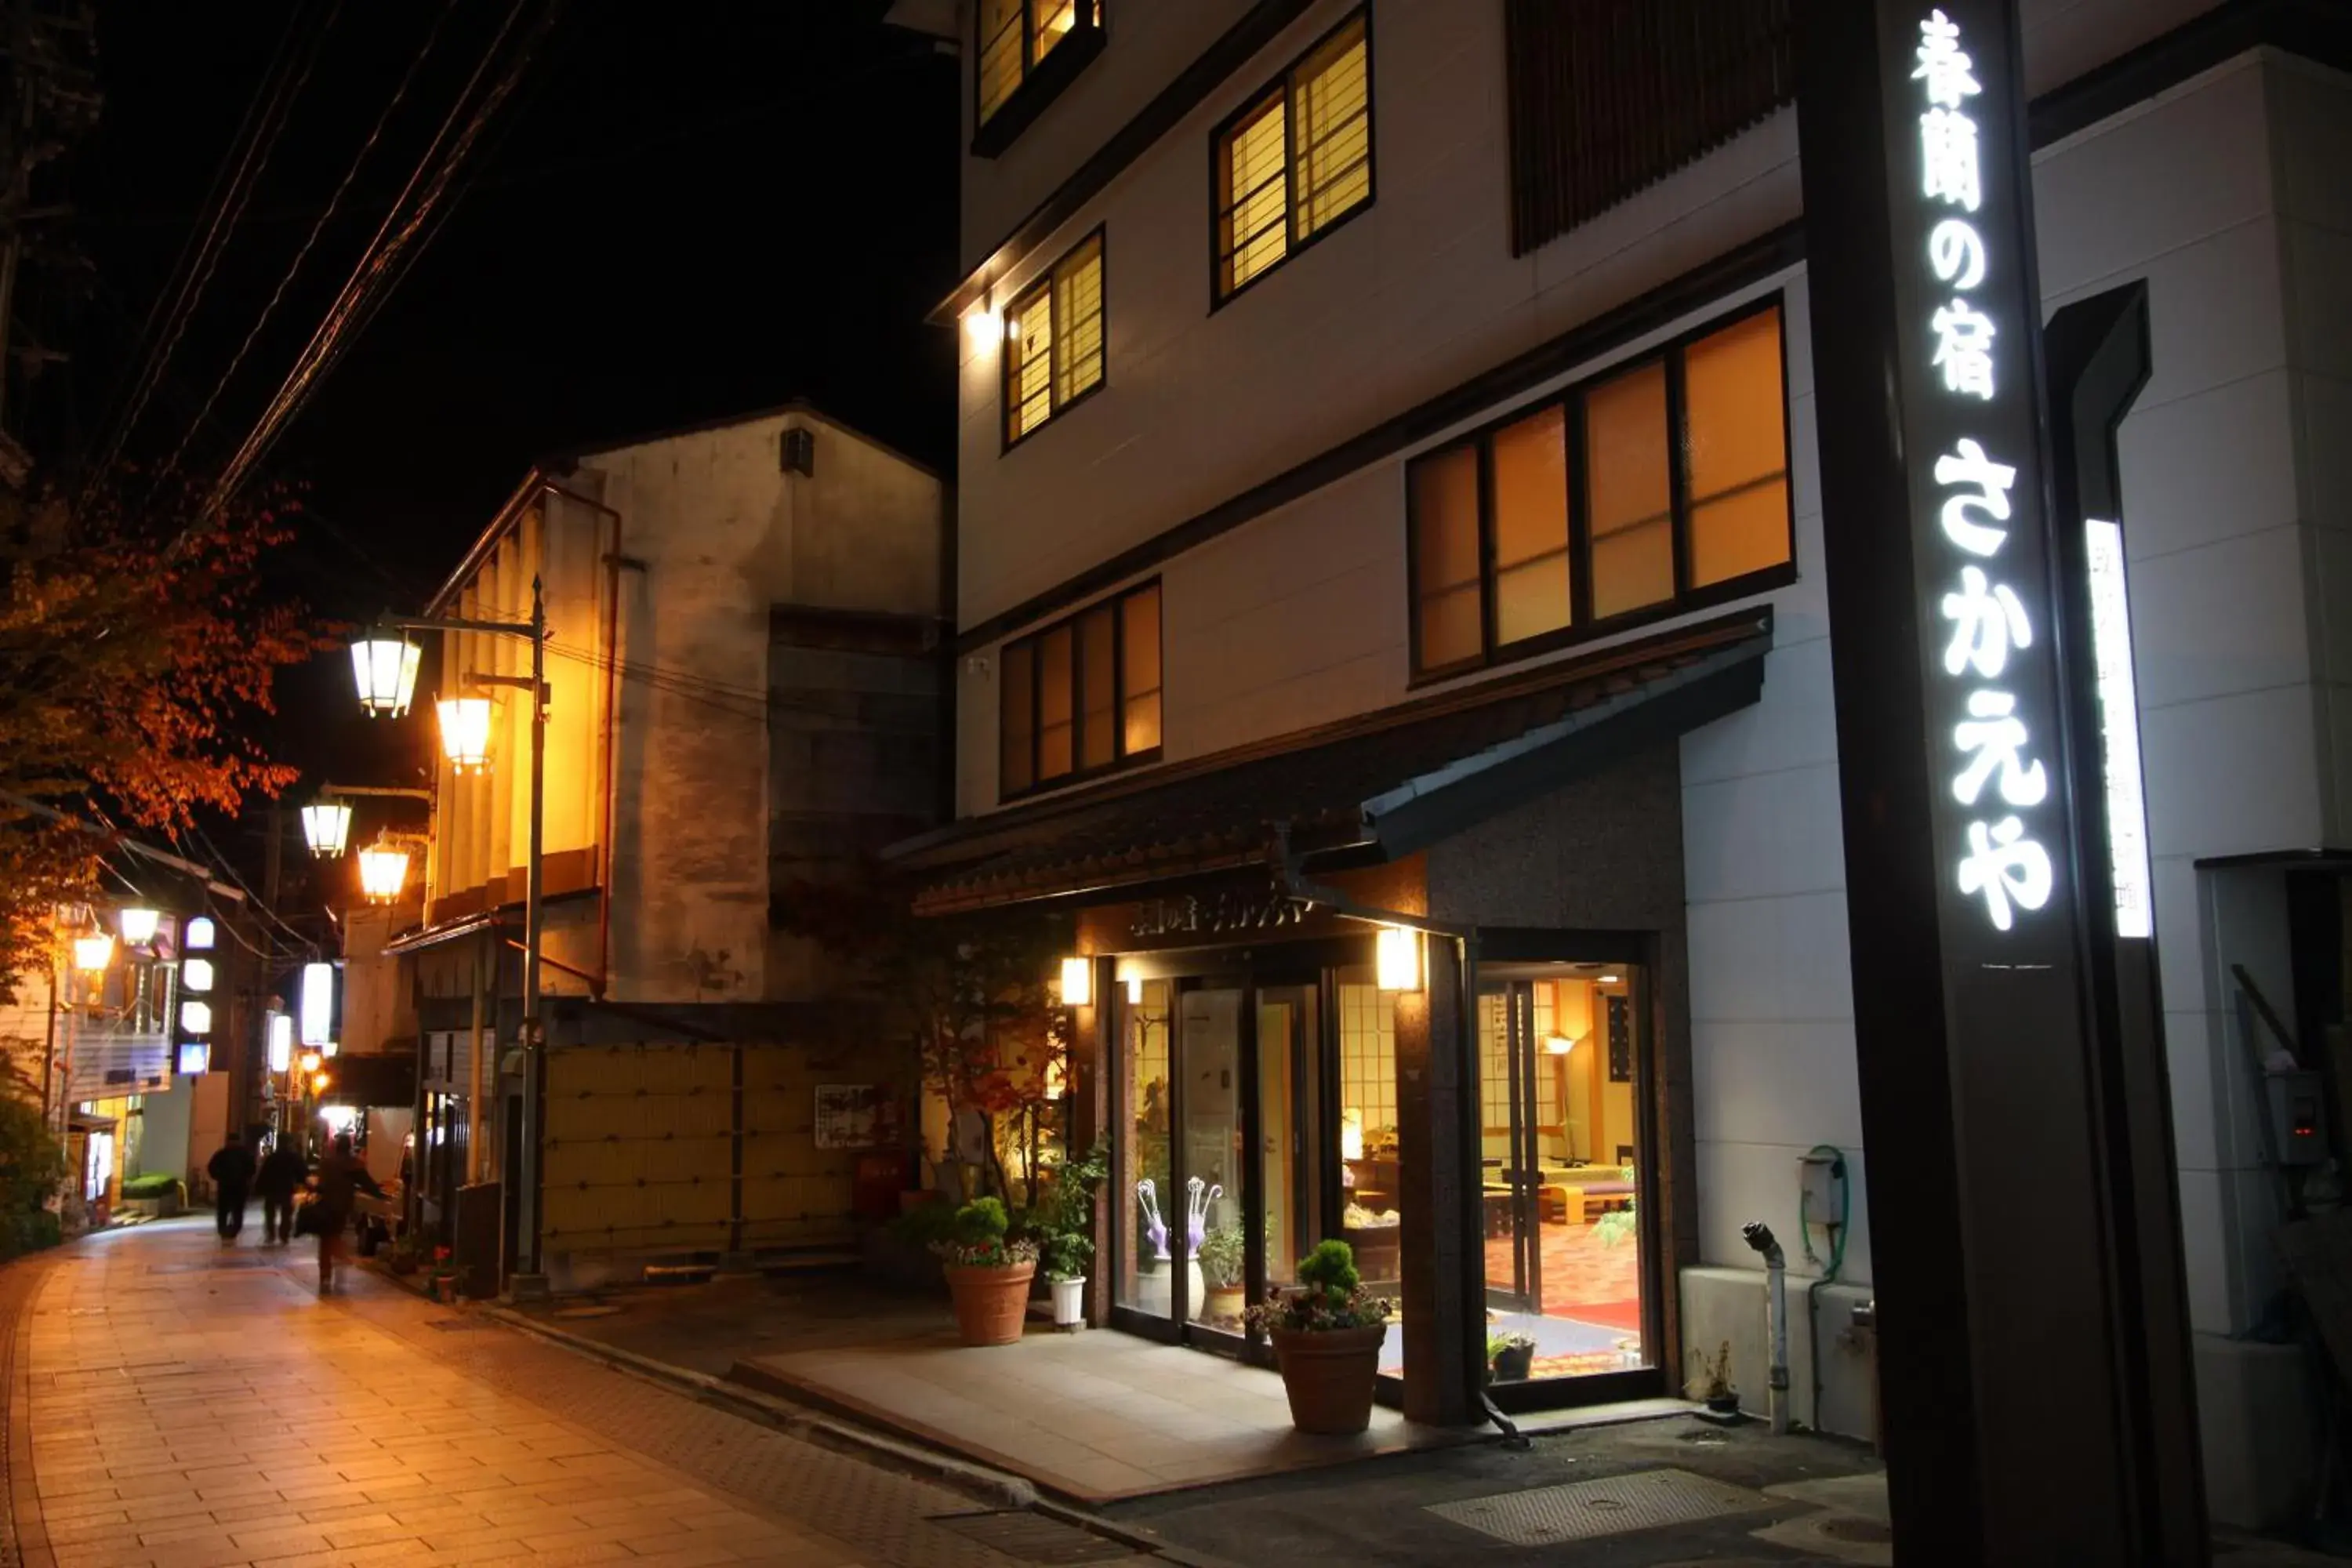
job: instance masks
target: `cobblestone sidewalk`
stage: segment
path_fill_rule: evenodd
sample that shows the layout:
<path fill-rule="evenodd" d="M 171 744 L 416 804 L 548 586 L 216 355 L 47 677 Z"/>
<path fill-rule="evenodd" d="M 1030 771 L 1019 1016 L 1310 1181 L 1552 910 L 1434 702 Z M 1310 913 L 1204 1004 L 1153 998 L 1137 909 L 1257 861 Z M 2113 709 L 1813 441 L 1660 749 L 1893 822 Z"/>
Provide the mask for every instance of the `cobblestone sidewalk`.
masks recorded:
<path fill-rule="evenodd" d="M 734 1562 L 996 1568 L 1021 1561 L 974 1540 L 976 1503 L 941 1488 L 770 1429 L 464 1313 L 428 1304 L 354 1270 L 342 1294 L 320 1300 L 303 1253 L 222 1247 L 199 1222 L 154 1226 L 85 1242 L 39 1270 L 0 1269 L 0 1325 L 16 1290 L 32 1299 L 23 1330 L 4 1342 L 20 1358 L 8 1414 L 17 1537 L 30 1568 L 304 1568 L 330 1564 L 660 1563 L 671 1568 Z"/>

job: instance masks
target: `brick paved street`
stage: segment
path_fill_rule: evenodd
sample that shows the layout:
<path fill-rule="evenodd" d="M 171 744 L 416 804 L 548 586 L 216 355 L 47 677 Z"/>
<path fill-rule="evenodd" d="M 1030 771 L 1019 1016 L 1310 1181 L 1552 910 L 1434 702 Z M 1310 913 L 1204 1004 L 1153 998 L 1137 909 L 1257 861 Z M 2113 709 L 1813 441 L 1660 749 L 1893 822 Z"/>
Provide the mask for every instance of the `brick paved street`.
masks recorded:
<path fill-rule="evenodd" d="M 957 1493 L 760 1426 L 469 1315 L 428 1303 L 355 1268 L 337 1296 L 319 1299 L 311 1254 L 258 1246 L 257 1220 L 236 1248 L 221 1248 L 205 1222 L 184 1221 L 106 1235 L 0 1272 L 0 1314 L 12 1302 L 7 1488 L 23 1563 L 61 1568 L 213 1568 L 216 1565 L 658 1563 L 908 1564 L 915 1568 L 993 1568 L 1016 1561 L 937 1521 L 984 1507 Z"/>

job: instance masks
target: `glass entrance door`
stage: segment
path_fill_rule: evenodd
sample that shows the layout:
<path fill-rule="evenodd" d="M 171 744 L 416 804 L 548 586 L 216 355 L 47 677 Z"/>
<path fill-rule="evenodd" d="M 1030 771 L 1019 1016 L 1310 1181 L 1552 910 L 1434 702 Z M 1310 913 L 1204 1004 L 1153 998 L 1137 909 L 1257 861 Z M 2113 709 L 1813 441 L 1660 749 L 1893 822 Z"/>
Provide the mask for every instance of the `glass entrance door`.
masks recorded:
<path fill-rule="evenodd" d="M 1480 996 L 1479 1063 L 1483 1237 L 1488 1350 L 1497 1391 L 1509 1383 L 1639 1371 L 1650 1365 L 1652 1247 L 1644 1205 L 1649 1181 L 1650 1121 L 1642 1084 L 1646 978 L 1637 965 L 1611 963 L 1498 965 Z"/>
<path fill-rule="evenodd" d="M 1320 988 L 1310 983 L 1271 984 L 1152 980 L 1120 987 L 1120 1053 L 1116 1090 L 1122 1111 L 1116 1170 L 1123 1221 L 1116 1237 L 1115 1319 L 1129 1330 L 1238 1352 L 1244 1348 L 1244 1308 L 1296 1279 L 1296 1260 L 1318 1239 L 1330 1152 L 1323 1125 L 1324 1068 Z"/>

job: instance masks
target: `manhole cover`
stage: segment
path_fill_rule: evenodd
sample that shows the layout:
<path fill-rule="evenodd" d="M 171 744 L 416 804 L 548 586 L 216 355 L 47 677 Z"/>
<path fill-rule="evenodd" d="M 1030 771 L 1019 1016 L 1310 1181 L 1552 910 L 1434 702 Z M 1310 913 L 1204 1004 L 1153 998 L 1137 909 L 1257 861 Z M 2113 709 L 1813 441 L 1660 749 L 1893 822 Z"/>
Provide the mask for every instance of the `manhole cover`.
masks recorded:
<path fill-rule="evenodd" d="M 1023 1563 L 1039 1565 L 1087 1564 L 1135 1559 L 1139 1554 L 1124 1544 L 1067 1523 L 1025 1510 L 1001 1510 L 931 1517 L 932 1522 Z"/>
<path fill-rule="evenodd" d="M 1565 1484 L 1428 1507 L 1427 1511 L 1514 1545 L 1529 1547 L 1604 1537 L 1740 1513 L 1766 1507 L 1769 1500 L 1756 1492 L 1676 1469 L 1653 1469 L 1604 1479 Z"/>
<path fill-rule="evenodd" d="M 442 1331 L 470 1331 L 488 1329 L 496 1326 L 492 1320 L 469 1315 L 426 1320 L 425 1326 Z"/>

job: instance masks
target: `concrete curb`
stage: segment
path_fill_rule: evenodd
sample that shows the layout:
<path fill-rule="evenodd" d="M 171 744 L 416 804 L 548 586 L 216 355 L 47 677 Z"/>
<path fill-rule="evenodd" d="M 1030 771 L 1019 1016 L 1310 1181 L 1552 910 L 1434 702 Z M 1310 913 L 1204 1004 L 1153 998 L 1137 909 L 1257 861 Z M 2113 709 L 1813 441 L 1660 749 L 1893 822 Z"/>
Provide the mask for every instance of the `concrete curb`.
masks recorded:
<path fill-rule="evenodd" d="M 562 1330 L 506 1308 L 485 1304 L 476 1310 L 500 1322 L 597 1361 L 694 1394 L 696 1398 L 802 1438 L 865 1454 L 898 1469 L 924 1476 L 993 1507 L 1027 1510 L 1040 1501 L 1035 1489 L 1030 1482 L 818 1415 L 779 1398 Z"/>
<path fill-rule="evenodd" d="M 993 1509 L 1034 1511 L 1186 1568 L 1235 1568 L 1225 1561 L 1175 1546 L 1145 1531 L 1123 1525 L 1040 1493 L 1033 1482 L 821 1414 L 781 1397 L 581 1336 L 499 1306 L 484 1303 L 475 1310 L 506 1325 L 588 1358 L 692 1394 L 699 1400 L 806 1440 L 863 1455 L 893 1468 L 928 1478 Z"/>

